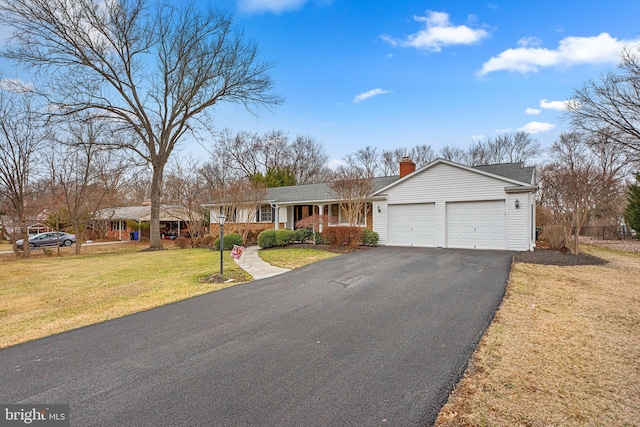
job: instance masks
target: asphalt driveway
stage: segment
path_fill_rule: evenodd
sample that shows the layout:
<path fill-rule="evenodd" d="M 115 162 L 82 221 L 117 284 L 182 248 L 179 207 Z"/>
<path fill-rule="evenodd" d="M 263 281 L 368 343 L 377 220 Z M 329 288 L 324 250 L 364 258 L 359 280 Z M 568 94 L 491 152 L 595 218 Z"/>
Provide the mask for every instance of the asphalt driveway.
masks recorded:
<path fill-rule="evenodd" d="M 513 253 L 502 252 L 379 247 L 330 259 L 284 274 L 10 348 L 0 351 L 0 403 L 67 403 L 71 405 L 71 426 L 396 426 L 431 425 L 499 305 L 505 289 Z"/>

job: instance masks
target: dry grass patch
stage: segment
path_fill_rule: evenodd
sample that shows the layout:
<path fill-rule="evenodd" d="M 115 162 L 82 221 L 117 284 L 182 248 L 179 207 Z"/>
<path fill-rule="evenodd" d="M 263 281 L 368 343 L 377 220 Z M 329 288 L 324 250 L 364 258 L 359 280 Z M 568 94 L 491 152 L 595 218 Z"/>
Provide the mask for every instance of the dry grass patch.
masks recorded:
<path fill-rule="evenodd" d="M 292 248 L 277 248 L 273 249 L 261 250 L 257 253 L 261 259 L 270 264 L 278 267 L 292 269 L 297 268 L 325 259 L 331 258 L 339 255 L 340 254 L 314 249 Z"/>
<path fill-rule="evenodd" d="M 205 249 L 173 250 L 150 252 L 139 252 L 139 247 L 134 245 L 106 245 L 90 249 L 97 252 L 111 249 L 114 253 L 56 257 L 36 257 L 25 260 L 0 261 L 0 276 L 2 280 L 0 287 L 0 348 L 137 312 L 227 287 L 235 283 L 216 284 L 202 283 L 201 279 L 218 272 L 218 254 Z M 249 276 L 234 263 L 229 255 L 225 253 L 225 276 L 235 277 L 239 281 L 249 280 Z"/>
<path fill-rule="evenodd" d="M 638 389 L 640 378 L 640 255 L 589 247 L 584 251 L 609 261 L 608 265 L 563 267 L 517 263 L 513 266 L 506 296 L 492 324 L 484 335 L 467 371 L 438 417 L 437 426 L 571 426 L 602 425 L 635 426 L 640 418 L 640 399 Z"/>

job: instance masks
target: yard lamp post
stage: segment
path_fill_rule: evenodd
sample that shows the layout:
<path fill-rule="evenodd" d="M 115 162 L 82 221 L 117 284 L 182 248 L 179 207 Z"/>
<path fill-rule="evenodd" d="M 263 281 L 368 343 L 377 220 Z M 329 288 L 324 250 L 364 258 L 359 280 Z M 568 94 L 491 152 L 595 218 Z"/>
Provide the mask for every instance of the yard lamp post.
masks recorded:
<path fill-rule="evenodd" d="M 224 214 L 220 214 L 218 217 L 218 221 L 220 226 L 220 276 L 223 277 L 223 258 L 224 238 L 224 224 L 226 220 L 226 216 Z"/>

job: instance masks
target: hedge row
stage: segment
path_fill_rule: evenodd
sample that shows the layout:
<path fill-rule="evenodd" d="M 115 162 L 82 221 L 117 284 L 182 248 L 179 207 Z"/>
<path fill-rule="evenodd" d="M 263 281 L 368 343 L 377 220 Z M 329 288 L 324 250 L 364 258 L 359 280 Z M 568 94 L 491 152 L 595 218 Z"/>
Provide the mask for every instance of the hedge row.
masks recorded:
<path fill-rule="evenodd" d="M 316 243 L 319 244 L 325 243 L 334 246 L 349 246 L 354 247 L 360 245 L 372 246 L 377 244 L 379 239 L 379 234 L 366 228 L 358 227 L 336 226 L 326 228 L 324 232 L 320 233 L 316 233 Z M 286 246 L 294 242 L 304 243 L 313 238 L 313 234 L 311 230 L 305 228 L 301 228 L 294 231 L 286 229 L 276 230 L 267 230 L 263 231 L 258 235 L 257 242 L 261 248 L 267 248 L 279 246 Z"/>

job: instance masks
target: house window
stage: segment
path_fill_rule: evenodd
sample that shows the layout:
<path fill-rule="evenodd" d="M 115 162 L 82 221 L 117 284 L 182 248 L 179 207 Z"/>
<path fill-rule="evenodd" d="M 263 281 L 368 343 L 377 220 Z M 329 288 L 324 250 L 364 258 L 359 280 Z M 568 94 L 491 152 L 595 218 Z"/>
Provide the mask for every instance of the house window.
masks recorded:
<path fill-rule="evenodd" d="M 259 208 L 258 207 L 257 218 L 257 222 L 266 223 L 272 222 L 273 220 L 273 208 L 269 205 L 264 205 Z"/>

